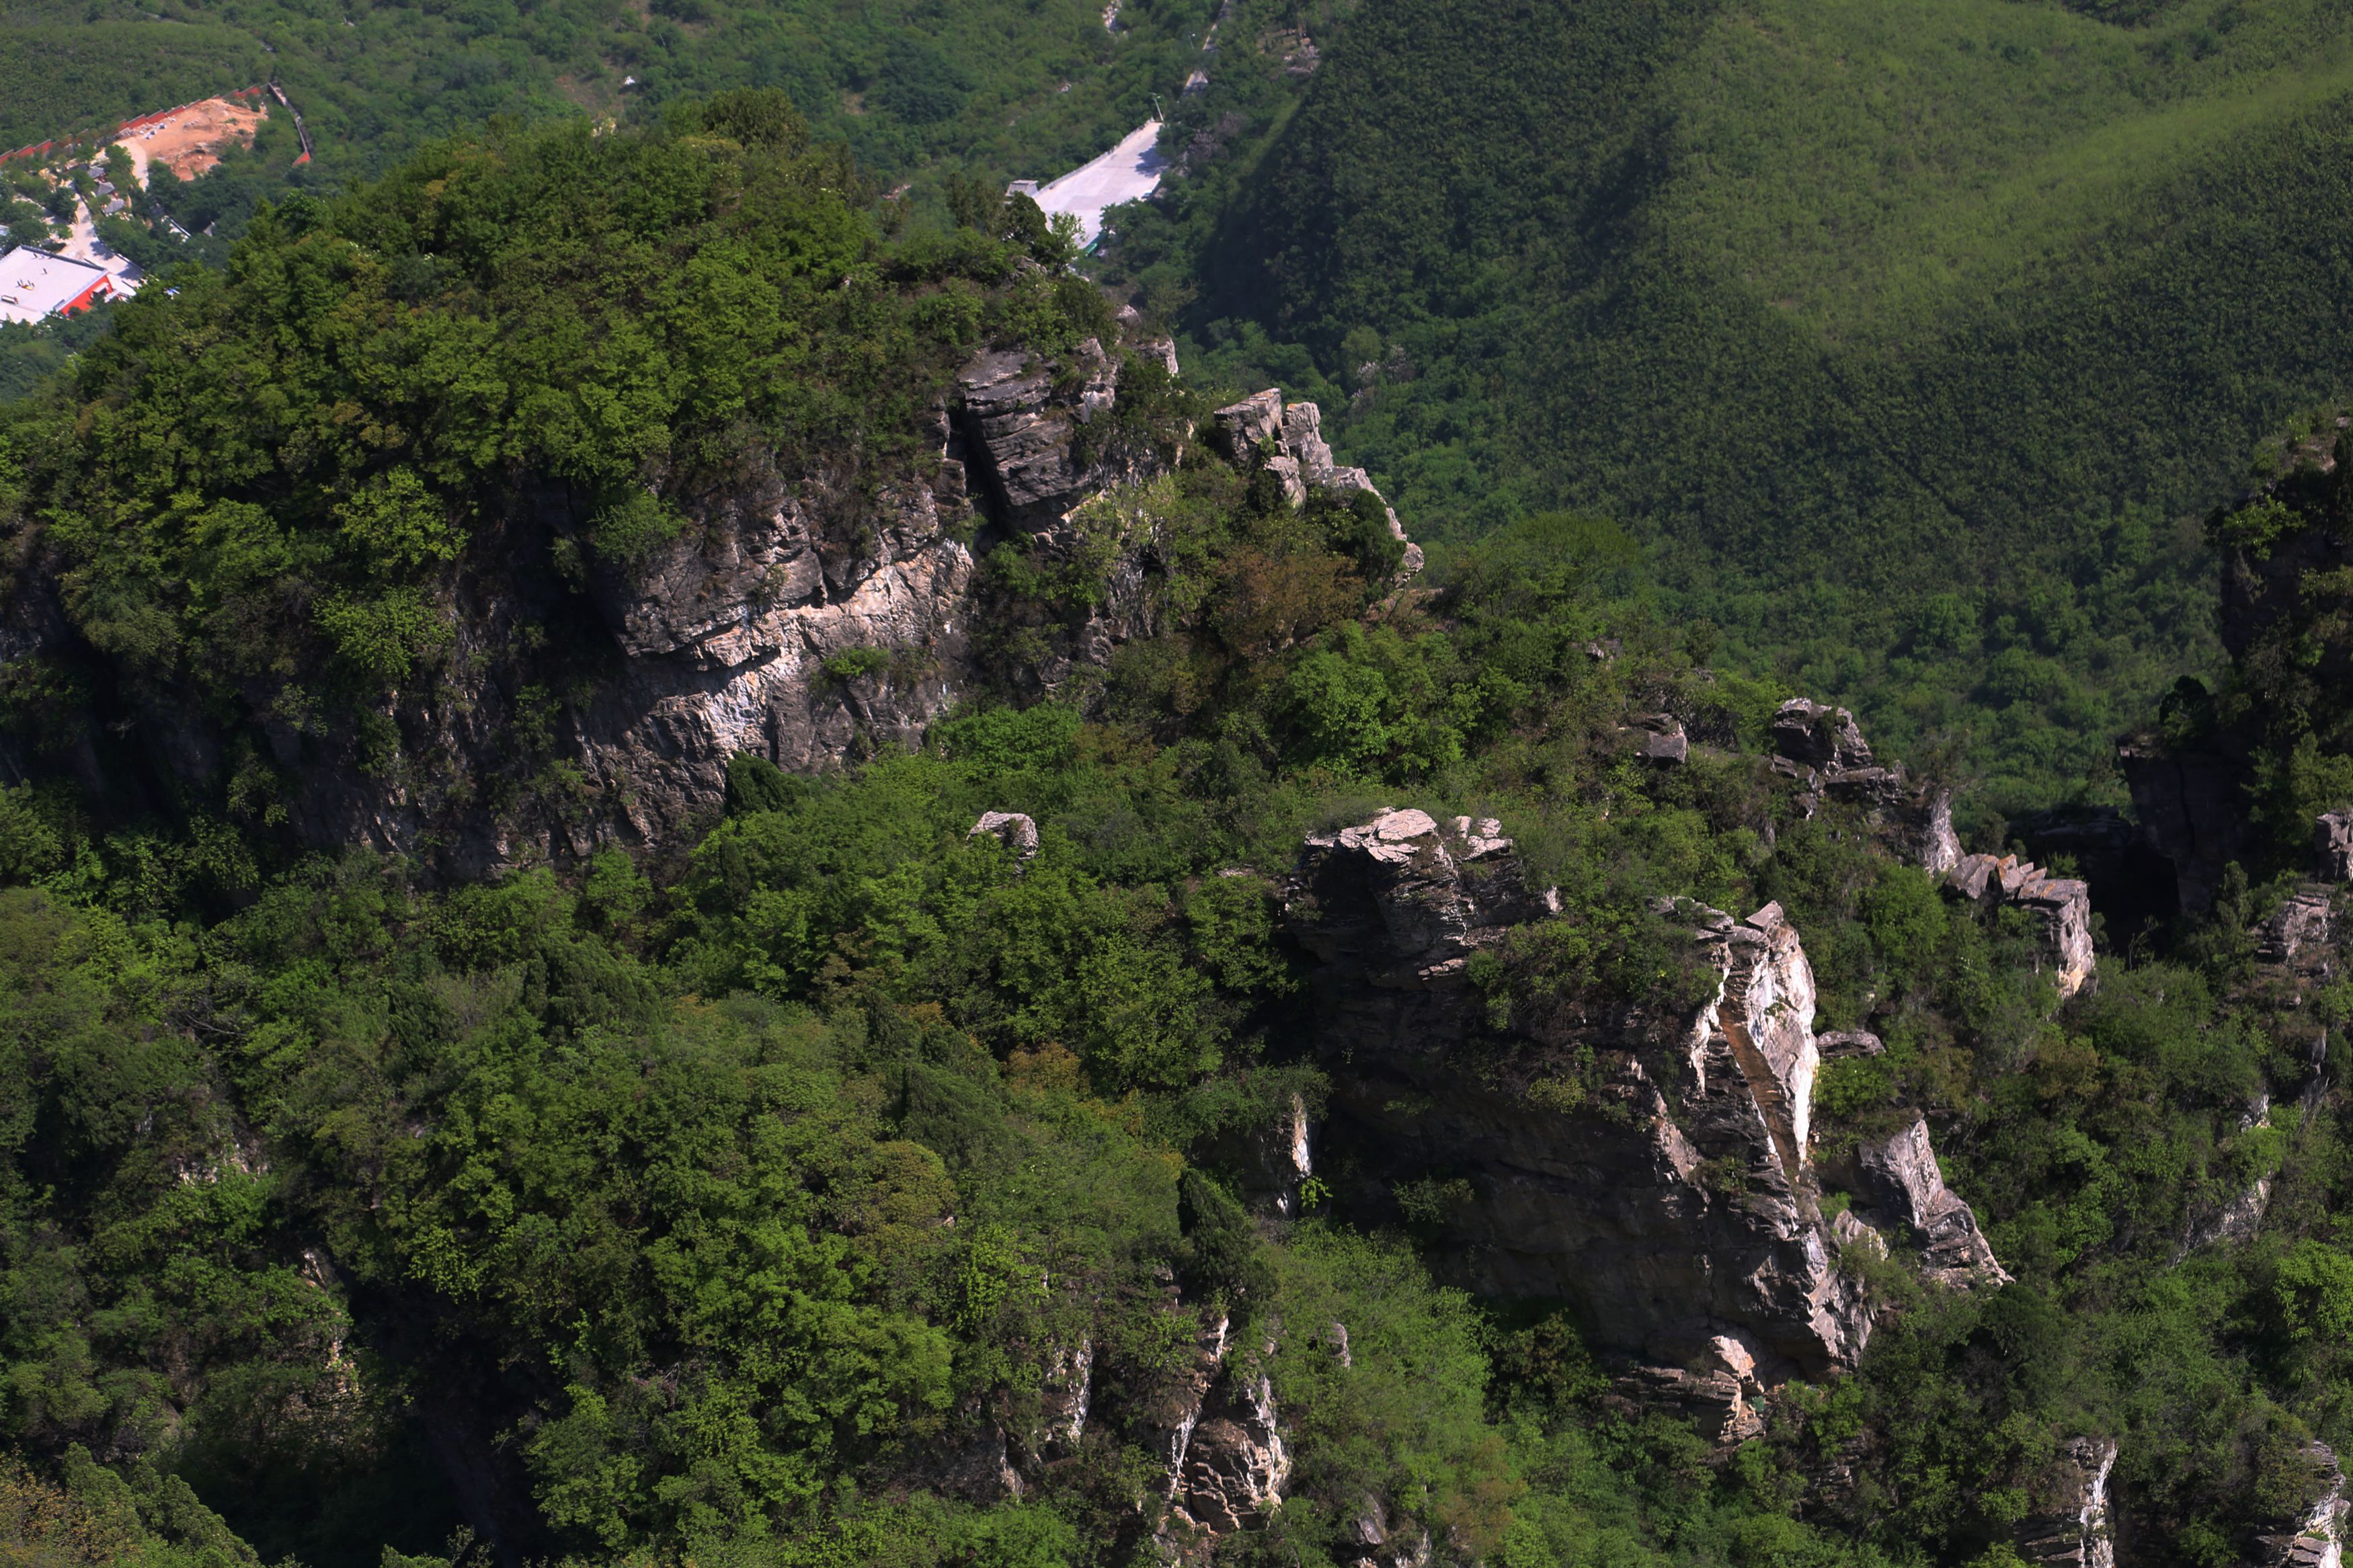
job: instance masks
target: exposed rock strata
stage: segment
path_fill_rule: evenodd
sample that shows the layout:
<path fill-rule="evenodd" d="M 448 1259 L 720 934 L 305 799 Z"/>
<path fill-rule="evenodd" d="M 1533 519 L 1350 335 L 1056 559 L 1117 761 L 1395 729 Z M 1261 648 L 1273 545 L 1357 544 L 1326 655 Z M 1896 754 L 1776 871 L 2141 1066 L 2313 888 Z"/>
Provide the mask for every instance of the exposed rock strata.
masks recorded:
<path fill-rule="evenodd" d="M 1337 1075 L 1326 1138 L 1344 1201 L 1378 1210 L 1395 1184 L 1445 1176 L 1457 1196 L 1441 1246 L 1460 1275 L 1487 1290 L 1573 1300 L 1600 1346 L 1705 1382 L 1725 1370 L 1719 1340 L 1746 1346 L 1761 1387 L 1852 1363 L 1869 1331 L 1867 1312 L 1832 1261 L 1836 1247 L 1819 1212 L 1809 1141 L 1810 1083 L 1820 1058 L 1811 1033 L 1813 980 L 1796 931 L 1772 905 L 1742 921 L 1688 904 L 1694 962 L 1709 981 L 1701 1005 L 1645 1009 L 1641 1000 L 1514 1022 L 1515 1044 L 1485 1034 L 1485 998 L 1467 982 L 1470 955 L 1556 908 L 1548 891 L 1530 887 L 1497 824 L 1399 811 L 1307 842 L 1302 868 L 1287 887 L 1286 929 L 1321 961 L 1319 1050 L 1348 1068 Z M 1587 1078 L 1563 1079 L 1555 1066 L 1591 1050 Z"/>
<path fill-rule="evenodd" d="M 1973 855 L 1962 858 L 1947 875 L 1946 888 L 1966 900 L 1986 906 L 2008 903 L 2031 910 L 2041 921 L 2042 958 L 2052 966 L 2061 998 L 2074 996 L 2094 975 L 2096 959 L 2090 926 L 2091 910 L 2088 886 L 2080 879 L 2054 878 L 2014 856 Z"/>
<path fill-rule="evenodd" d="M 2018 1554 L 2029 1563 L 2080 1568 L 2116 1568 L 2108 1483 L 2117 1451 L 2114 1440 L 2077 1437 L 2067 1440 L 2041 1488 L 2055 1506 L 2022 1521 L 2017 1528 Z"/>
<path fill-rule="evenodd" d="M 1981 1232 L 1972 1208 L 1945 1185 L 1925 1121 L 1916 1114 L 1891 1136 L 1866 1142 L 1847 1160 L 1841 1174 L 1869 1201 L 1871 1207 L 1852 1212 L 1853 1220 L 1883 1237 L 1898 1227 L 1916 1239 L 1922 1249 L 1923 1275 L 1932 1282 L 1953 1288 L 2003 1285 L 2010 1280 Z"/>
<path fill-rule="evenodd" d="M 1770 724 L 1776 771 L 1799 782 L 1810 795 L 1859 805 L 1901 858 L 1936 875 L 1951 868 L 1960 856 L 1951 817 L 1951 791 L 1933 784 L 1912 782 L 1902 765 L 1881 766 L 1849 711 L 1799 698 L 1783 703 Z"/>

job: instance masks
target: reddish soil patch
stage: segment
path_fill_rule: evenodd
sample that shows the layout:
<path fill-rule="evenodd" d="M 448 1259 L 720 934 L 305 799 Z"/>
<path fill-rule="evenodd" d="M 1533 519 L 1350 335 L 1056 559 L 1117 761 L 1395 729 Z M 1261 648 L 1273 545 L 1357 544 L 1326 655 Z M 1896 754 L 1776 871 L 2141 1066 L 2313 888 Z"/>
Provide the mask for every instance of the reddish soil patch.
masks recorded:
<path fill-rule="evenodd" d="M 143 179 L 147 163 L 161 163 L 183 179 L 192 179 L 219 163 L 221 150 L 233 142 L 249 147 L 265 115 L 262 108 L 226 98 L 214 98 L 175 110 L 165 121 L 125 133 L 120 141 L 132 153 Z"/>

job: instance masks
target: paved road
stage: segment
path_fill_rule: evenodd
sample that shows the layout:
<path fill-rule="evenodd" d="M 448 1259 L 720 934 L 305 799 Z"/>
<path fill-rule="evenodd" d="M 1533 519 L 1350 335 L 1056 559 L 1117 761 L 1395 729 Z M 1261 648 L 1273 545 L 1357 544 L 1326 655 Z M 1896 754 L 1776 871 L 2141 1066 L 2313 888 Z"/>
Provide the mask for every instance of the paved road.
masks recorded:
<path fill-rule="evenodd" d="M 1162 121 L 1152 119 L 1099 157 L 1037 190 L 1035 200 L 1050 215 L 1068 211 L 1079 218 L 1082 244 L 1091 247 L 1100 236 L 1102 214 L 1106 207 L 1148 196 L 1156 187 L 1166 164 L 1155 147 Z"/>
<path fill-rule="evenodd" d="M 134 292 L 145 278 L 142 269 L 99 239 L 89 205 L 77 200 L 71 233 L 61 253 L 68 258 L 99 266 L 112 276 L 119 289 L 125 294 Z"/>

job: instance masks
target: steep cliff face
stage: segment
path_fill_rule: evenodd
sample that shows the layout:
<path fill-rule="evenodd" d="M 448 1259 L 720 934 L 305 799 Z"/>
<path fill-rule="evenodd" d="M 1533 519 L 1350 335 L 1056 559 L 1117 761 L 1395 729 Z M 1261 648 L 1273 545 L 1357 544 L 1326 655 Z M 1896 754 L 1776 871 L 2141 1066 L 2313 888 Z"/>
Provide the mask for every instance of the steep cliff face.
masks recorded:
<path fill-rule="evenodd" d="M 887 462 L 862 452 L 804 471 L 784 471 L 765 447 L 748 450 L 722 480 L 656 499 L 676 526 L 623 563 L 595 540 L 594 500 L 551 481 L 524 481 L 508 515 L 482 521 L 444 613 L 449 637 L 434 678 L 387 693 L 359 723 L 367 735 L 354 747 L 323 726 L 262 708 L 257 726 L 290 836 L 316 847 L 359 846 L 411 855 L 443 876 L 474 877 L 522 861 L 676 839 L 717 813 L 730 756 L 749 752 L 793 772 L 833 767 L 890 744 L 914 744 L 942 710 L 983 685 L 1047 687 L 1138 630 L 1141 568 L 1132 551 L 1103 564 L 1110 582 L 1091 618 L 1044 639 L 1038 669 L 1013 669 L 976 644 L 977 552 L 1001 535 L 1053 541 L 1074 506 L 1155 471 L 1150 446 L 1093 437 L 1117 402 L 1125 355 L 1090 338 L 1061 357 L 1007 347 L 977 354 L 914 429 L 876 437 Z M 150 779 L 141 784 L 90 755 L 69 760 L 100 800 L 114 793 L 131 811 L 234 772 L 239 740 L 213 713 L 159 690 L 114 721 L 140 736 Z M 23 573 L 0 626 L 0 656 L 90 661 L 61 610 L 56 573 Z M 8 761 L 34 771 L 12 735 Z"/>
<path fill-rule="evenodd" d="M 1799 698 L 1783 703 L 1770 724 L 1777 772 L 1799 782 L 1809 793 L 1858 805 L 1899 857 L 1936 875 L 1957 863 L 1960 850 L 1952 823 L 1950 790 L 1936 783 L 1912 781 L 1902 764 L 1881 765 L 1850 712 Z"/>
<path fill-rule="evenodd" d="M 1772 905 L 1742 921 L 1687 904 L 1692 942 L 1713 993 L 1696 1009 L 1630 1007 L 1535 1023 L 1508 1041 L 1489 1030 L 1485 997 L 1470 983 L 1472 957 L 1552 909 L 1546 891 L 1526 886 L 1512 845 L 1492 822 L 1440 824 L 1405 810 L 1308 842 L 1286 909 L 1290 931 L 1320 960 L 1318 1050 L 1337 1070 L 1320 1165 L 1346 1201 L 1374 1210 L 1418 1209 L 1460 1275 L 1489 1292 L 1571 1300 L 1599 1345 L 1667 1371 L 1770 1384 L 1851 1363 L 1869 1333 L 1868 1311 L 1835 1263 L 1837 1243 L 1820 1215 L 1807 1123 L 1819 1051 L 1812 1035 L 1813 980 L 1797 932 Z"/>

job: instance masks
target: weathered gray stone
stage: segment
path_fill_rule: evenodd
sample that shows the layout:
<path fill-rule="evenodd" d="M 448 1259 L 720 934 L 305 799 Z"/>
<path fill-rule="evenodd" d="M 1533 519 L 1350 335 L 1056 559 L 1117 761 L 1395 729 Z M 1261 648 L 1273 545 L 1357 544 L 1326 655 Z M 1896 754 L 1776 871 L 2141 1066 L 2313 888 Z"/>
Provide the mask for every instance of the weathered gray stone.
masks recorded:
<path fill-rule="evenodd" d="M 1883 841 L 1901 858 L 1936 875 L 1947 871 L 1959 858 L 1959 846 L 1951 821 L 1951 791 L 1932 783 L 1915 783 L 1901 767 L 1878 764 L 1850 711 L 1799 698 L 1783 702 L 1772 721 L 1773 771 L 1805 786 L 1799 804 L 1810 817 L 1819 795 L 1861 806 Z"/>
<path fill-rule="evenodd" d="M 2353 881 L 2353 808 L 2324 814 L 2316 820 L 2316 854 L 2320 876 L 2333 882 Z"/>
<path fill-rule="evenodd" d="M 1857 1150 L 1842 1174 L 1870 1200 L 1873 1209 L 1856 1217 L 1883 1234 L 1889 1222 L 1905 1226 L 1923 1247 L 1923 1271 L 1933 1282 L 1954 1288 L 2005 1284 L 2010 1279 L 1985 1239 L 1969 1205 L 1945 1186 L 1924 1118 L 1915 1115 L 1892 1136 L 1868 1142 Z"/>
<path fill-rule="evenodd" d="M 988 835 L 997 837 L 1020 862 L 1027 862 L 1037 855 L 1039 845 L 1039 833 L 1033 819 L 1025 814 L 991 811 L 983 815 L 967 833 L 968 837 Z"/>
<path fill-rule="evenodd" d="M 2294 966 L 2324 957 L 2331 935 L 2333 898 L 2327 889 L 2306 887 L 2289 896 L 2263 927 L 2259 955 L 2267 962 Z"/>
<path fill-rule="evenodd" d="M 1637 716 L 1623 733 L 1635 755 L 1654 766 L 1670 767 L 1680 765 L 1688 759 L 1689 742 L 1683 724 L 1670 713 Z"/>
<path fill-rule="evenodd" d="M 1771 722 L 1770 734 L 1777 755 L 1826 772 L 1871 769 L 1874 764 L 1873 754 L 1850 711 L 1795 697 L 1782 703 Z"/>
<path fill-rule="evenodd" d="M 1279 389 L 1268 388 L 1216 411 L 1212 417 L 1228 457 L 1237 462 L 1246 462 L 1263 442 L 1282 436 L 1283 429 L 1283 404 Z"/>
<path fill-rule="evenodd" d="M 965 431 L 982 473 L 985 491 L 1005 525 L 1034 532 L 1052 527 L 1075 505 L 1118 478 L 1097 466 L 1082 466 L 1076 458 L 1075 427 L 1108 409 L 1115 397 L 1120 362 L 1090 338 L 1074 351 L 1075 389 L 1058 392 L 1054 364 L 1029 351 L 1016 349 L 983 353 L 959 374 Z"/>
<path fill-rule="evenodd" d="M 1970 901 L 1989 906 L 2007 902 L 2032 911 L 2041 921 L 2042 961 L 2051 966 L 2063 1001 L 2082 990 L 2095 972 L 2096 957 L 2090 927 L 2089 887 L 2080 879 L 2053 878 L 2019 857 L 1979 854 L 1962 858 L 1946 875 L 1946 889 Z"/>
<path fill-rule="evenodd" d="M 2016 1530 L 2019 1554 L 2029 1563 L 2079 1568 L 2116 1568 L 2107 1482 L 2117 1453 L 2114 1440 L 2077 1437 L 2067 1440 L 2037 1489 L 2051 1506 L 2020 1522 Z"/>
<path fill-rule="evenodd" d="M 1461 1279 L 1485 1290 L 1573 1300 L 1599 1347 L 1653 1367 L 1712 1376 L 1715 1340 L 1734 1334 L 1751 1346 L 1766 1384 L 1851 1363 L 1870 1331 L 1867 1310 L 1833 1261 L 1836 1247 L 1815 1205 L 1809 1123 L 1818 1051 L 1810 1033 L 1814 983 L 1795 929 L 1772 904 L 1743 921 L 1685 902 L 1699 973 L 1714 976 L 1708 999 L 1694 1008 L 1632 998 L 1574 999 L 1511 1020 L 1515 1067 L 1497 1068 L 1493 1040 L 1481 1044 L 1481 1072 L 1462 1072 L 1454 1058 L 1492 1026 L 1484 997 L 1467 983 L 1470 957 L 1553 909 L 1548 897 L 1528 887 L 1499 826 L 1457 818 L 1450 832 L 1420 812 L 1390 812 L 1357 826 L 1309 838 L 1300 871 L 1286 886 L 1286 930 L 1320 961 L 1318 1052 L 1341 1062 L 1323 1136 L 1339 1199 L 1377 1212 L 1393 1187 L 1435 1169 L 1467 1178 L 1434 1252 Z M 1569 1078 L 1556 1064 L 1582 1059 L 1592 1065 Z"/>
<path fill-rule="evenodd" d="M 1873 1032 L 1857 1030 L 1824 1033 L 1816 1037 L 1823 1059 L 1828 1060 L 1853 1057 L 1876 1057 L 1883 1054 L 1885 1047 L 1880 1037 Z"/>

